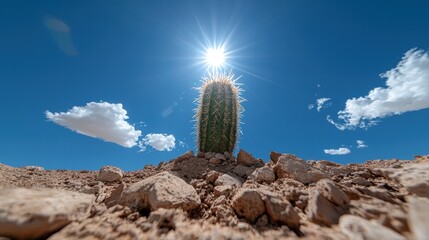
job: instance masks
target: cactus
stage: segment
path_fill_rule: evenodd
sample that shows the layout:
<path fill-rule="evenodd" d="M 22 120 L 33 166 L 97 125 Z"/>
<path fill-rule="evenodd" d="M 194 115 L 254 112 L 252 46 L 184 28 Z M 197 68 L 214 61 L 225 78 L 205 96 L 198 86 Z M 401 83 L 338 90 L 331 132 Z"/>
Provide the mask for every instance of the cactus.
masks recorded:
<path fill-rule="evenodd" d="M 243 109 L 240 104 L 243 100 L 240 96 L 241 91 L 237 83 L 232 74 L 220 73 L 213 73 L 203 79 L 203 84 L 200 89 L 200 96 L 198 100 L 198 107 L 195 112 L 198 152 L 209 152 L 222 153 L 227 152 L 232 153 L 236 145 L 239 131 L 240 117 Z"/>

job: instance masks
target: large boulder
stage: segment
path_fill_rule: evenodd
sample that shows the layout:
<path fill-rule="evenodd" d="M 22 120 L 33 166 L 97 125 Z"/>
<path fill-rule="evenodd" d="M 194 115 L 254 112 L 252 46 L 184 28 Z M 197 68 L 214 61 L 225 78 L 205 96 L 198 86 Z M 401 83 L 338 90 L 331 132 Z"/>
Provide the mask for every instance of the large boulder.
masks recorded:
<path fill-rule="evenodd" d="M 103 182 L 111 182 L 118 181 L 122 180 L 124 172 L 119 168 L 111 166 L 104 166 L 99 170 L 99 174 L 97 180 Z"/>
<path fill-rule="evenodd" d="M 132 185 L 125 189 L 119 202 L 121 204 L 137 210 L 147 209 L 154 210 L 161 208 L 181 208 L 186 211 L 191 210 L 199 206 L 201 201 L 195 189 L 180 178 L 168 172 L 163 172 L 145 179 Z"/>
<path fill-rule="evenodd" d="M 46 237 L 62 228 L 66 225 L 73 221 L 78 221 L 87 217 L 93 202 L 93 195 L 54 189 L 36 189 L 14 188 L 12 189 L 4 189 L 0 190 L 0 236 L 16 239 L 37 239 Z"/>
<path fill-rule="evenodd" d="M 294 155 L 290 154 L 282 154 L 278 159 L 276 164 L 273 169 L 275 173 L 278 178 L 291 178 L 301 182 L 305 184 L 310 184 L 308 183 L 316 182 L 321 179 L 328 178 L 328 176 L 324 173 L 318 169 L 313 167 L 309 164 Z"/>

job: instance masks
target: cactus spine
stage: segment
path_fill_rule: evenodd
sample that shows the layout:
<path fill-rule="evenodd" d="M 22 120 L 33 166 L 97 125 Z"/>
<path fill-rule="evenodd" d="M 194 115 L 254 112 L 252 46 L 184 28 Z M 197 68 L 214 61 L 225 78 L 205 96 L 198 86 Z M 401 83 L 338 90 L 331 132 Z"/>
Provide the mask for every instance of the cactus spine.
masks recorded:
<path fill-rule="evenodd" d="M 213 73 L 203 79 L 203 85 L 200 89 L 200 96 L 198 100 L 198 106 L 195 117 L 197 122 L 196 125 L 198 152 L 212 152 L 221 153 L 228 152 L 232 153 L 236 145 L 239 131 L 240 116 L 243 110 L 240 104 L 243 100 L 240 96 L 241 91 L 232 74 L 218 73 Z"/>

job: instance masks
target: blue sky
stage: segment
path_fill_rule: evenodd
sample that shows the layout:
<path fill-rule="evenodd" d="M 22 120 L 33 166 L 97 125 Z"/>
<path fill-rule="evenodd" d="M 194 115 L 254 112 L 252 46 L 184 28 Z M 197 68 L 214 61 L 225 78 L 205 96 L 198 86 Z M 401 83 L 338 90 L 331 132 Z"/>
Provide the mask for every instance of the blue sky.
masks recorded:
<path fill-rule="evenodd" d="M 192 118 L 201 78 L 207 73 L 207 68 L 201 63 L 206 45 L 224 43 L 229 66 L 242 84 L 245 109 L 239 147 L 267 161 L 271 150 L 295 154 L 304 159 L 325 159 L 344 164 L 372 159 L 400 158 L 409 159 L 416 155 L 428 154 L 429 84 L 429 40 L 428 1 L 169 1 L 1 1 L 0 6 L 0 130 L 0 162 L 12 166 L 37 165 L 49 169 L 98 169 L 104 165 L 113 165 L 128 170 L 140 169 L 145 165 L 167 161 L 190 149 L 196 150 Z M 76 121 L 76 115 L 89 112 L 87 121 Z M 65 113 L 74 107 L 75 115 L 70 121 Z M 136 146 L 144 138 L 145 152 Z M 317 99 L 326 99 L 317 112 Z M 358 148 L 357 140 L 362 140 L 367 147 Z M 391 69 L 390 75 L 379 77 Z"/>

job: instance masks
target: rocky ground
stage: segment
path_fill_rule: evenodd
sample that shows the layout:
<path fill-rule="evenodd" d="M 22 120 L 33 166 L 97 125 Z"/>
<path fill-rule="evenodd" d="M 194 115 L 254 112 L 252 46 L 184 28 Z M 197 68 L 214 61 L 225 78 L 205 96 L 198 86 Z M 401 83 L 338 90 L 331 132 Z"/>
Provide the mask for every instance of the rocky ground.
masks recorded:
<path fill-rule="evenodd" d="M 150 165 L 139 171 L 126 172 L 114 167 L 106 166 L 98 171 L 45 170 L 39 167 L 15 168 L 0 164 L 0 239 L 245 239 L 411 239 L 420 240 L 429 239 L 429 156 L 416 156 L 416 160 L 374 160 L 359 164 L 340 165 L 329 161 L 305 161 L 293 155 L 272 152 L 267 164 L 244 151 L 240 151 L 236 158 L 227 154 L 199 153 L 196 157 L 191 151 L 171 161 L 154 166 Z"/>

